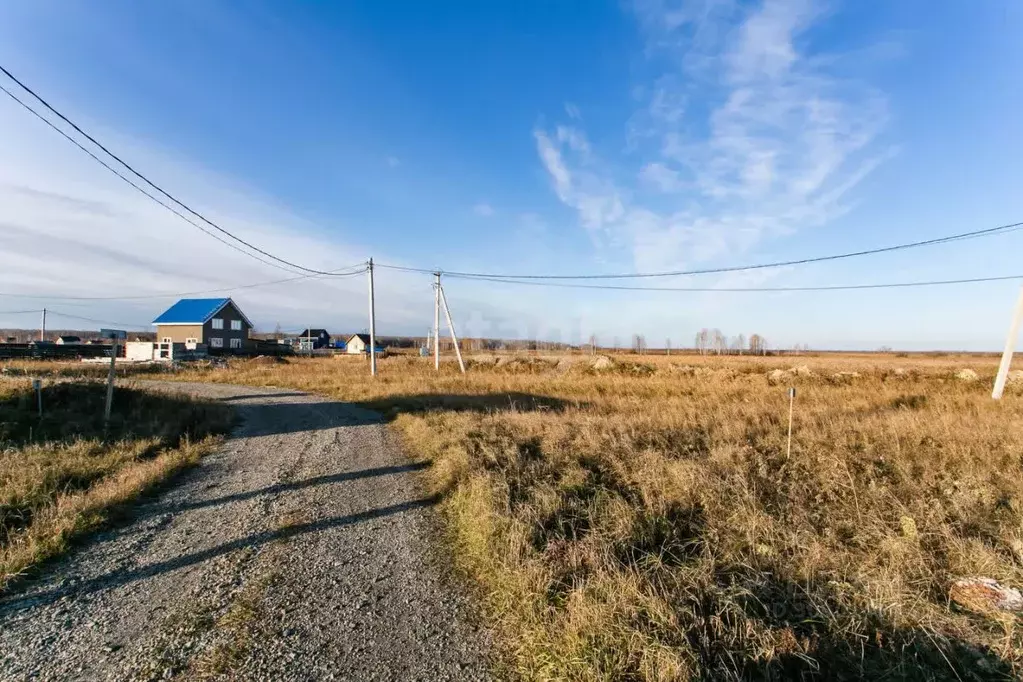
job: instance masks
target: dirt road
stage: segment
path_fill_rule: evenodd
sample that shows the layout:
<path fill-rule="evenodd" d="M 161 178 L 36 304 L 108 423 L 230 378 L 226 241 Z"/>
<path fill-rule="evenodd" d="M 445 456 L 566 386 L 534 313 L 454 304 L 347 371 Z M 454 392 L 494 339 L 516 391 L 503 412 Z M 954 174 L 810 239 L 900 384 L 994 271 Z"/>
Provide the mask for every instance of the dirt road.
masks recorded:
<path fill-rule="evenodd" d="M 416 483 L 415 466 L 403 458 L 375 413 L 293 392 L 222 385 L 153 383 L 151 387 L 219 398 L 236 406 L 242 423 L 223 448 L 179 479 L 175 486 L 157 499 L 139 505 L 134 521 L 102 534 L 47 571 L 37 582 L 0 599 L 0 680 L 86 680 L 192 679 L 222 676 L 248 680 L 399 680 L 488 679 L 485 635 L 473 627 L 459 592 L 444 577 L 444 563 L 428 548 L 433 527 L 431 503 Z"/>

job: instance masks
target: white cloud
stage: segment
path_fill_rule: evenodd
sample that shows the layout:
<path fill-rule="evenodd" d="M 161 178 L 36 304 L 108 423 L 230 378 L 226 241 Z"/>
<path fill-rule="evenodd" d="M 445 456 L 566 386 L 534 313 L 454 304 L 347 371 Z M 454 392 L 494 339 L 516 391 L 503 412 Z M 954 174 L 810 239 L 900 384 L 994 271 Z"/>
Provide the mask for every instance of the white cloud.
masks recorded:
<path fill-rule="evenodd" d="M 577 120 L 581 118 L 581 113 L 579 109 L 574 103 L 566 102 L 564 106 L 566 115 L 571 119 Z"/>
<path fill-rule="evenodd" d="M 489 204 L 485 202 L 479 202 L 473 207 L 473 211 L 477 216 L 484 217 L 492 217 L 495 213 L 494 208 Z"/>
<path fill-rule="evenodd" d="M 284 279 L 295 276 L 242 255 L 207 236 L 126 185 L 45 126 L 5 100 L 0 100 L 0 130 L 5 131 L 0 151 L 0 295 L 0 323 L 0 327 L 31 327 L 39 323 L 37 314 L 15 315 L 4 312 L 48 307 L 50 327 L 90 327 L 90 323 L 60 317 L 57 312 L 145 327 L 175 298 L 104 301 L 67 301 L 60 297 L 128 297 L 199 291 Z M 378 261 L 403 265 L 376 246 L 358 243 L 363 233 L 340 225 L 328 231 L 255 191 L 185 160 L 178 160 L 85 119 L 82 125 L 147 174 L 224 228 L 283 259 L 324 271 L 358 263 L 373 255 Z M 231 295 L 261 330 L 272 330 L 278 321 L 286 330 L 322 325 L 334 332 L 359 331 L 366 326 L 366 277 L 361 275 L 342 279 L 315 278 L 207 295 Z M 379 333 L 422 333 L 431 316 L 432 294 L 427 276 L 380 269 L 375 276 Z M 479 310 L 501 325 L 506 315 L 532 319 L 500 292 L 484 294 L 476 287 L 460 296 L 455 285 L 451 294 L 460 301 L 456 316 Z"/>
<path fill-rule="evenodd" d="M 628 248 L 636 269 L 663 269 L 737 254 L 776 236 L 826 223 L 849 210 L 848 193 L 894 151 L 878 142 L 886 120 L 886 99 L 875 89 L 834 75 L 842 56 L 809 52 L 805 36 L 825 15 L 819 4 L 808 0 L 765 0 L 752 8 L 727 0 L 705 0 L 676 7 L 654 0 L 641 0 L 635 4 L 651 63 L 670 63 L 671 68 L 637 87 L 639 106 L 626 127 L 629 156 L 608 171 L 583 130 L 564 125 L 535 132 L 538 152 L 560 201 L 577 210 L 583 227 L 601 230 L 607 246 Z M 660 193 L 655 203 L 646 203 L 623 182 L 621 168 L 637 159 L 641 162 L 633 175 L 640 187 Z"/>

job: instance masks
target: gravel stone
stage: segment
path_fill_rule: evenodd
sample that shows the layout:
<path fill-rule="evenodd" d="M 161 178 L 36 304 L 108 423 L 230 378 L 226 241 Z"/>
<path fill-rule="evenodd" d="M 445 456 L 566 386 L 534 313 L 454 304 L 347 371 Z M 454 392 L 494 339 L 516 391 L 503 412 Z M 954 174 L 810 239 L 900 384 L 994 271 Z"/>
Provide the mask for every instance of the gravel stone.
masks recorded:
<path fill-rule="evenodd" d="M 131 520 L 94 536 L 70 555 L 0 599 L 0 680 L 149 680 L 203 677 L 255 680 L 490 680 L 490 635 L 479 627 L 443 556 L 431 543 L 438 530 L 430 499 L 417 483 L 417 466 L 404 457 L 377 413 L 293 391 L 224 385 L 141 382 L 147 388 L 220 399 L 236 407 L 242 423 L 225 445 L 182 476 L 163 494 L 137 504 Z"/>

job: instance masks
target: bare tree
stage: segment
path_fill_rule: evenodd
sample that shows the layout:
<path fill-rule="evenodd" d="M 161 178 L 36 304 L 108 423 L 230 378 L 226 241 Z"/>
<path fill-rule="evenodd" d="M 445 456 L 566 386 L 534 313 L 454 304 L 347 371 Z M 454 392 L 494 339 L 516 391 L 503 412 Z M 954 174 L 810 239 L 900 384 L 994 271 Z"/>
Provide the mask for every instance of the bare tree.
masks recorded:
<path fill-rule="evenodd" d="M 696 342 L 695 344 L 701 355 L 705 354 L 709 346 L 710 340 L 710 331 L 704 327 L 696 335 Z"/>
<path fill-rule="evenodd" d="M 715 328 L 711 332 L 711 342 L 714 350 L 718 355 L 727 350 L 727 341 L 725 336 L 720 330 Z"/>
<path fill-rule="evenodd" d="M 766 339 L 758 334 L 752 334 L 749 339 L 749 349 L 751 354 L 760 355 L 766 354 L 767 346 Z"/>
<path fill-rule="evenodd" d="M 746 346 L 746 339 L 745 335 L 740 333 L 736 338 L 737 344 L 738 352 L 741 356 Z"/>
<path fill-rule="evenodd" d="M 595 351 L 598 344 L 598 340 L 596 334 L 591 334 L 588 343 L 590 347 L 590 353 L 595 355 Z"/>
<path fill-rule="evenodd" d="M 666 340 L 666 355 L 670 356 L 671 348 L 671 340 L 669 336 Z"/>
<path fill-rule="evenodd" d="M 634 351 L 639 354 L 642 354 L 646 345 L 644 336 L 639 334 L 633 334 L 632 346 Z"/>

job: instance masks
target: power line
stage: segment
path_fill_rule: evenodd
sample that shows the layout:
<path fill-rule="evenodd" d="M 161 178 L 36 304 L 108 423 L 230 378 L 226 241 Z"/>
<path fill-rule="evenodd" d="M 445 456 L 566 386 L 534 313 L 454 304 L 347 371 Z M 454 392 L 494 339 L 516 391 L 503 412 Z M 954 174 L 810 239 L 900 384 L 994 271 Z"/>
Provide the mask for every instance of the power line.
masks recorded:
<path fill-rule="evenodd" d="M 491 277 L 454 275 L 448 274 L 452 277 L 458 279 L 520 285 L 565 288 L 629 291 L 696 292 L 801 292 L 901 288 L 978 283 L 1023 279 L 1023 274 L 1015 275 L 947 280 L 920 281 L 887 283 L 825 286 L 763 287 L 659 287 L 581 284 L 508 279 Z"/>
<path fill-rule="evenodd" d="M 37 309 L 33 310 L 28 310 L 6 311 L 0 311 L 0 315 L 15 315 L 19 314 L 40 313 L 42 312 L 42 309 Z"/>
<path fill-rule="evenodd" d="M 289 278 L 228 287 L 195 291 L 133 296 L 92 297 L 39 295 L 27 294 L 0 293 L 0 297 L 69 301 L 113 301 L 146 300 L 169 298 L 178 298 L 202 294 L 226 292 L 272 285 L 320 277 L 320 275 L 308 274 Z M 354 264 L 331 272 L 331 278 L 342 278 L 362 275 L 365 271 L 365 266 L 351 272 L 345 272 L 362 264 Z"/>
<path fill-rule="evenodd" d="M 47 309 L 47 313 L 54 316 L 100 324 L 108 324 L 120 327 L 133 328 L 145 328 L 151 326 L 147 324 L 129 323 L 98 319 L 74 315 L 54 310 Z"/>
<path fill-rule="evenodd" d="M 473 273 L 381 264 L 377 263 L 377 267 L 395 270 L 431 274 L 438 273 L 451 277 L 474 278 L 497 278 L 501 280 L 557 280 L 650 278 L 710 274 L 716 274 L 791 266 L 871 255 L 945 243 L 1005 233 L 1023 228 L 1023 222 L 1014 223 L 937 238 L 858 251 L 807 258 L 746 265 L 686 270 L 639 273 L 610 274 L 560 275 L 510 275 L 491 273 Z"/>
<path fill-rule="evenodd" d="M 94 138 L 56 109 L 0 64 L 0 71 L 33 97 L 51 112 L 62 120 L 137 177 L 169 200 L 211 227 L 250 249 L 279 263 L 301 271 L 328 276 L 328 272 L 305 267 L 278 257 L 238 237 L 207 218 L 150 180 Z M 9 96 L 76 145 L 109 170 L 147 196 L 210 236 L 214 236 L 160 200 L 144 191 L 135 184 L 103 162 L 80 144 L 6 89 L 1 87 Z M 250 253 L 237 249 L 262 262 L 266 262 Z"/>
<path fill-rule="evenodd" d="M 6 88 L 0 83 L 0 89 L 12 99 L 102 166 L 145 196 L 162 206 L 209 236 L 229 247 L 264 264 L 289 272 L 297 271 L 259 257 L 227 241 L 193 221 L 173 207 L 147 192 L 137 184 L 98 157 L 92 152 L 40 114 Z"/>

